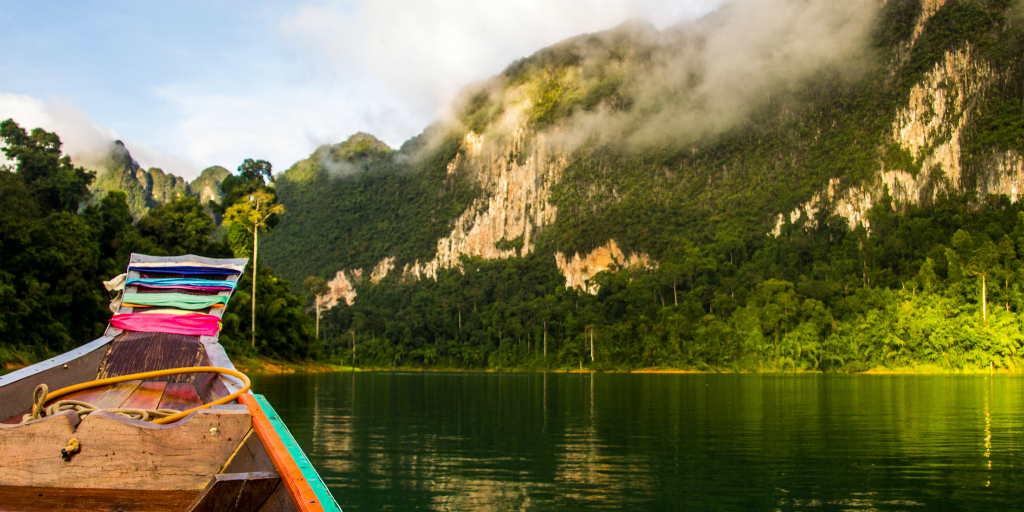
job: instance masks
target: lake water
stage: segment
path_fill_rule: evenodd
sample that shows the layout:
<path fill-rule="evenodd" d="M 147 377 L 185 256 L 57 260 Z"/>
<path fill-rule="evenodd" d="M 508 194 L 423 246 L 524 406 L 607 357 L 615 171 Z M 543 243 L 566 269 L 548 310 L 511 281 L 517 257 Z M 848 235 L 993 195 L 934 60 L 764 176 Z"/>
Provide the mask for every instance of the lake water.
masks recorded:
<path fill-rule="evenodd" d="M 994 376 L 772 375 L 707 375 L 483 373 L 368 373 L 265 375 L 254 379 L 254 391 L 267 395 L 345 510 L 565 510 L 602 508 L 624 510 L 1024 510 L 1024 377 Z"/>

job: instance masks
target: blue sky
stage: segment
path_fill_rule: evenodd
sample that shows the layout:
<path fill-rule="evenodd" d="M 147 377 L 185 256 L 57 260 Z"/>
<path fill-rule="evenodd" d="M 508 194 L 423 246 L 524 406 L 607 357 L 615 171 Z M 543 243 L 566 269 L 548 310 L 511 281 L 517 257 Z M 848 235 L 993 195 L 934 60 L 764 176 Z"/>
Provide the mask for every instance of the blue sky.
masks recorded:
<path fill-rule="evenodd" d="M 12 117 L 28 129 L 39 125 L 62 136 L 68 153 L 85 155 L 99 150 L 116 137 L 124 141 L 138 162 L 191 178 L 210 164 L 234 169 L 246 158 L 268 158 L 278 172 L 307 156 L 320 144 L 338 142 L 358 131 L 373 133 L 395 148 L 434 121 L 458 90 L 471 82 L 497 73 L 513 60 L 572 35 L 609 28 L 633 17 L 645 18 L 662 27 L 706 12 L 717 3 L 710 0 L 492 0 L 488 2 L 465 0 L 370 0 L 339 2 L 218 1 L 0 0 L 0 118 Z"/>

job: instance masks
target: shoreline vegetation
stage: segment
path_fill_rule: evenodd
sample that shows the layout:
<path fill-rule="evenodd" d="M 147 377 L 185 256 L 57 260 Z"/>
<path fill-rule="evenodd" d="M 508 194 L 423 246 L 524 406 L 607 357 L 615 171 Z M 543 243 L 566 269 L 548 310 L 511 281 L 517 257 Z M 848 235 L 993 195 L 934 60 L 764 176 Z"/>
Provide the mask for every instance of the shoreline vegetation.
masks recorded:
<path fill-rule="evenodd" d="M 538 368 L 532 367 L 510 368 L 407 367 L 389 367 L 359 366 L 355 367 L 317 361 L 282 361 L 264 357 L 252 358 L 242 357 L 236 363 L 236 367 L 244 373 L 264 374 L 285 373 L 385 372 L 398 373 L 606 373 L 629 374 L 810 374 L 838 373 L 852 375 L 1022 375 L 1007 369 L 991 368 L 977 368 L 945 369 L 935 365 L 926 364 L 903 367 L 878 367 L 858 372 L 826 372 L 811 370 L 748 369 L 737 370 L 727 369 L 645 368 L 597 368 L 568 366 L 555 368 Z"/>
<path fill-rule="evenodd" d="M 412 366 L 404 367 L 351 366 L 316 360 L 283 360 L 267 357 L 233 356 L 233 362 L 237 370 L 247 374 L 337 373 L 352 372 L 435 373 L 453 372 L 460 373 L 580 373 L 663 374 L 821 374 L 874 375 L 1003 375 L 1013 376 L 1022 374 L 1006 368 L 992 368 L 986 367 L 950 369 L 930 364 L 895 367 L 880 366 L 857 372 L 831 372 L 803 369 L 732 369 L 728 368 L 712 369 L 670 368 L 600 368 L 569 366 L 550 368 L 529 367 L 507 368 L 423 367 Z M 21 354 L 17 361 L 7 360 L 0 369 L 0 375 L 21 369 L 40 362 L 27 354 Z"/>

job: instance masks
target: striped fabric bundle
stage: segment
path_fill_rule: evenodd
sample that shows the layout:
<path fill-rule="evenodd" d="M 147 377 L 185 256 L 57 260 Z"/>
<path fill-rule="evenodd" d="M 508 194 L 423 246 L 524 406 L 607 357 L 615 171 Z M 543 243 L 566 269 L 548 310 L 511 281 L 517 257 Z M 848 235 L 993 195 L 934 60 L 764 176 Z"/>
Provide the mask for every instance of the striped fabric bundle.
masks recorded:
<path fill-rule="evenodd" d="M 136 264 L 129 265 L 129 270 L 136 271 L 146 274 L 157 273 L 191 275 L 237 275 L 243 272 L 232 268 L 205 266 L 149 266 L 141 267 Z"/>
<path fill-rule="evenodd" d="M 111 326 L 127 331 L 146 332 L 160 332 L 186 335 L 209 336 L 216 336 L 220 328 L 220 321 L 216 316 L 197 313 L 176 314 L 158 313 L 131 313 L 114 315 L 111 320 Z"/>
<path fill-rule="evenodd" d="M 188 275 L 239 275 L 244 271 L 245 265 L 236 265 L 224 264 L 216 265 L 194 262 L 137 262 L 130 263 L 128 269 L 131 271 L 137 271 L 141 273 L 164 273 Z"/>
<path fill-rule="evenodd" d="M 128 278 L 126 285 L 154 289 L 163 289 L 172 288 L 214 292 L 235 290 L 236 282 L 232 281 L 225 281 L 191 278 Z"/>
<path fill-rule="evenodd" d="M 131 307 L 170 307 L 188 310 L 196 310 L 211 307 L 226 307 L 228 297 L 219 295 L 191 295 L 180 293 L 149 293 L 145 294 L 135 293 L 125 293 L 122 298 L 121 305 Z"/>

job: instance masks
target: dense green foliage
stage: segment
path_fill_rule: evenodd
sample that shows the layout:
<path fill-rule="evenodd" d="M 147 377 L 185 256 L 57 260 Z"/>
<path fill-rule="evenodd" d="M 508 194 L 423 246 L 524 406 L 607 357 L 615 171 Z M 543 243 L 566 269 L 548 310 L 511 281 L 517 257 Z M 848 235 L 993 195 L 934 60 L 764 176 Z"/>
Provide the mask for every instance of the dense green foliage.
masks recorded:
<path fill-rule="evenodd" d="M 356 267 L 371 267 L 385 257 L 397 255 L 403 263 L 418 258 L 430 258 L 436 249 L 436 241 L 450 230 L 450 221 L 464 211 L 478 192 L 474 184 L 467 184 L 448 174 L 447 165 L 455 156 L 458 149 L 458 137 L 448 137 L 429 147 L 424 135 L 407 142 L 400 151 L 392 152 L 379 142 L 368 143 L 364 136 L 357 135 L 336 146 L 319 148 L 309 159 L 299 162 L 276 180 L 275 190 L 288 212 L 286 218 L 266 239 L 266 258 L 270 265 L 295 283 L 310 275 L 329 277 L 337 270 Z"/>
<path fill-rule="evenodd" d="M 3 335 L 0 345 L 0 363 L 34 359 L 71 348 L 98 335 L 105 325 L 107 297 L 100 280 L 115 276 L 119 257 L 124 258 L 121 267 L 128 262 L 124 244 L 141 243 L 141 237 L 128 235 L 124 232 L 131 223 L 131 215 L 123 193 L 112 194 L 96 205 L 80 210 L 80 205 L 90 197 L 88 187 L 95 175 L 71 164 L 70 158 L 61 154 L 61 142 L 57 135 L 37 128 L 29 133 L 9 119 L 0 125 L 0 134 L 4 142 L 4 152 L 13 163 L 12 167 L 0 170 L 0 282 L 0 331 Z"/>
<path fill-rule="evenodd" d="M 111 314 L 107 306 L 111 298 L 101 282 L 123 272 L 132 252 L 159 255 L 195 254 L 213 257 L 229 257 L 233 255 L 226 242 L 210 239 L 216 224 L 196 198 L 181 194 L 155 205 L 136 223 L 127 192 L 113 189 L 94 200 L 89 188 L 96 175 L 72 164 L 70 157 L 62 155 L 60 137 L 38 128 L 29 133 L 9 119 L 0 124 L 5 153 L 13 164 L 0 170 L 0 284 L 0 364 L 24 364 L 63 352 L 94 339 L 103 331 Z M 226 313 L 222 338 L 231 353 L 262 354 L 288 358 L 316 357 L 318 348 L 312 333 L 313 321 L 303 313 L 302 300 L 289 291 L 287 282 L 277 279 L 269 269 L 261 268 L 258 283 L 257 349 L 235 341 L 248 340 L 250 295 L 251 279 L 248 272 L 241 281 L 241 289 Z"/>
<path fill-rule="evenodd" d="M 1020 206 L 1003 197 L 976 197 L 951 190 L 974 190 L 991 177 L 995 155 L 1023 150 L 1024 30 L 1005 16 L 1007 2 L 949 2 L 928 20 L 915 44 L 908 44 L 921 10 L 920 1 L 887 2 L 872 38 L 873 65 L 857 76 L 829 67 L 795 86 L 768 94 L 740 124 L 690 143 L 630 147 L 593 139 L 577 149 L 550 196 L 559 211 L 556 223 L 536 236 L 534 252 L 525 258 L 493 261 L 466 259 L 461 269 L 442 270 L 436 280 L 403 281 L 393 273 L 378 285 L 362 280 L 354 307 L 338 306 L 321 314 L 328 354 L 349 361 L 372 366 L 559 367 L 631 368 L 653 366 L 731 369 L 857 371 L 876 366 L 932 365 L 950 370 L 987 366 L 1017 370 L 1023 339 L 1020 329 Z M 339 269 L 370 268 L 384 257 L 395 256 L 397 267 L 433 256 L 436 240 L 450 231 L 450 222 L 478 192 L 473 184 L 445 174 L 463 130 L 425 153 L 435 160 L 408 163 L 413 146 L 339 176 L 326 169 L 324 148 L 280 177 L 277 191 L 291 214 L 268 241 L 269 260 L 285 275 L 296 281 L 310 275 L 329 277 Z M 632 77 L 620 71 L 652 65 L 651 38 L 631 36 L 645 28 L 629 24 L 607 34 L 580 36 L 518 61 L 464 103 L 460 126 L 483 134 L 504 110 L 500 90 L 520 86 L 531 98 L 530 125 L 536 131 L 558 126 L 576 113 L 602 107 L 644 118 L 630 98 Z M 964 125 L 961 183 L 953 183 L 891 140 L 893 121 L 916 83 L 951 51 L 967 50 L 997 76 Z M 868 217 L 870 232 L 824 212 L 783 225 L 780 237 L 770 236 L 777 214 L 802 206 L 831 179 L 842 189 L 869 183 L 880 169 L 901 169 L 926 178 L 920 206 L 893 204 L 889 197 L 877 202 Z M 552 255 L 590 251 L 613 238 L 626 251 L 644 252 L 660 263 L 653 269 L 619 269 L 596 276 L 597 296 L 566 289 Z M 502 248 L 514 247 L 520 239 L 498 241 Z"/>
<path fill-rule="evenodd" d="M 315 340 L 313 319 L 304 313 L 305 300 L 290 291 L 289 283 L 276 277 L 272 269 L 261 266 L 257 274 L 256 331 L 256 347 L 250 345 L 252 279 L 250 270 L 244 274 L 223 318 L 224 327 L 220 334 L 220 340 L 229 354 L 256 355 L 294 360 L 320 357 L 319 343 Z"/>
<path fill-rule="evenodd" d="M 220 166 L 212 166 L 203 170 L 198 177 L 193 180 L 189 185 L 190 191 L 205 205 L 212 201 L 216 203 L 223 202 L 223 192 L 221 188 L 223 180 L 232 175 L 228 170 Z"/>
<path fill-rule="evenodd" d="M 890 367 L 928 365 L 951 370 L 993 365 L 998 369 L 1018 370 L 1024 339 L 1020 317 L 1024 307 L 1024 266 L 1018 255 L 1024 248 L 1024 208 L 1005 199 L 993 199 L 980 209 L 969 209 L 969 198 L 944 198 L 935 205 L 896 213 L 886 201 L 871 210 L 872 236 L 862 228 L 850 231 L 842 218 L 821 219 L 817 228 L 807 224 L 786 226 L 783 235 L 752 252 L 723 243 L 692 249 L 676 263 L 663 263 L 657 270 L 625 269 L 600 274 L 594 279 L 601 289 L 596 296 L 564 288 L 557 270 L 539 256 L 503 261 L 465 260 L 463 270 L 443 271 L 438 278 L 404 286 L 386 279 L 381 285 L 362 284 L 356 306 L 330 309 L 321 320 L 333 353 L 349 362 L 354 331 L 357 362 L 374 366 L 419 365 L 553 368 L 580 365 L 601 369 L 648 367 L 720 368 L 738 370 L 828 370 L 858 371 L 881 365 Z M 987 312 L 982 312 L 982 274 L 986 279 Z"/>

